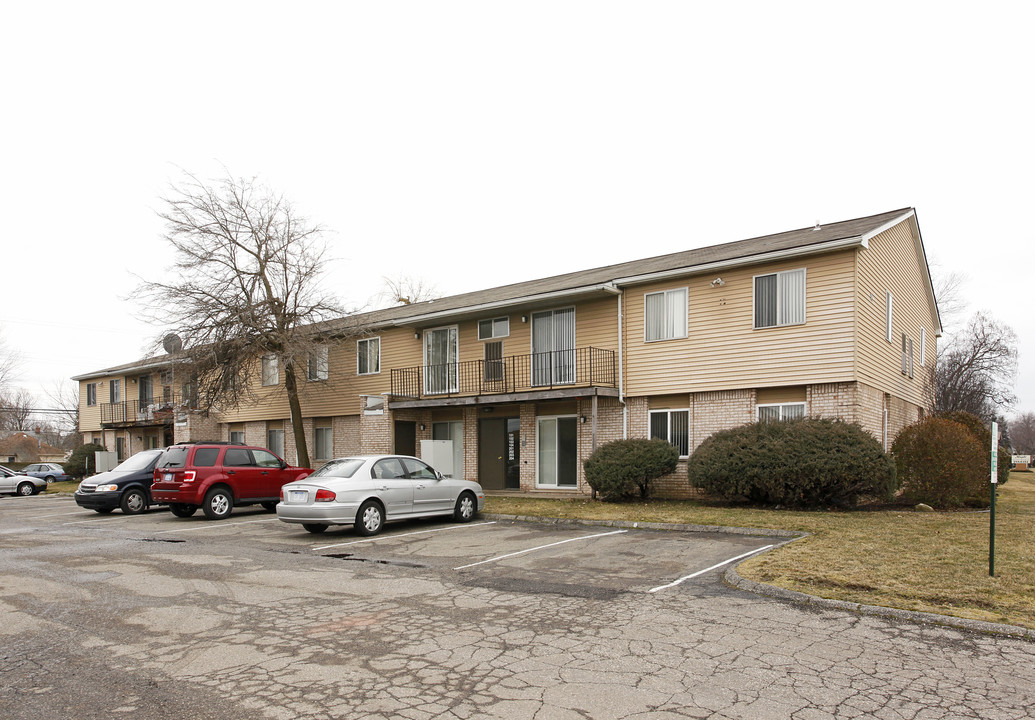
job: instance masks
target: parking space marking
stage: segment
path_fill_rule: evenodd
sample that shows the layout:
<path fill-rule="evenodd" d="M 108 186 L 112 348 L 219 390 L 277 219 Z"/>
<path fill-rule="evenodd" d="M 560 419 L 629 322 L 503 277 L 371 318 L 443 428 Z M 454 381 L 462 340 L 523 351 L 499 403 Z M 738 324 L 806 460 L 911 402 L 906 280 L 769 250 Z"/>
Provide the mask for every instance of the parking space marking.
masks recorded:
<path fill-rule="evenodd" d="M 260 520 L 247 521 L 232 523 L 221 523 L 192 526 L 170 530 L 157 532 L 153 534 L 164 534 L 189 531 L 194 530 L 217 529 L 255 523 L 266 522 L 275 522 L 279 518 L 264 518 Z"/>
<path fill-rule="evenodd" d="M 670 583 L 652 588 L 648 591 L 651 593 L 677 586 L 687 580 L 692 579 L 698 576 L 738 560 L 774 547 L 776 545 L 770 544 L 726 560 L 709 567 L 678 579 Z"/>
<path fill-rule="evenodd" d="M 86 511 L 82 510 L 78 510 L 78 511 L 63 513 L 52 514 L 40 516 L 33 516 L 28 519 L 42 519 L 52 517 L 75 515 L 82 514 Z"/>
<path fill-rule="evenodd" d="M 572 538 L 507 554 L 462 566 L 454 568 L 454 570 L 460 570 L 504 559 L 531 552 L 572 542 L 619 534 L 629 532 L 626 530 L 616 530 L 616 531 Z"/>
<path fill-rule="evenodd" d="M 358 540 L 310 548 L 314 551 L 358 544 L 375 542 L 379 540 L 384 540 L 445 531 L 496 524 L 496 520 L 466 525 L 457 525 L 429 530 L 391 535 L 385 535 L 373 538 L 362 540 Z"/>

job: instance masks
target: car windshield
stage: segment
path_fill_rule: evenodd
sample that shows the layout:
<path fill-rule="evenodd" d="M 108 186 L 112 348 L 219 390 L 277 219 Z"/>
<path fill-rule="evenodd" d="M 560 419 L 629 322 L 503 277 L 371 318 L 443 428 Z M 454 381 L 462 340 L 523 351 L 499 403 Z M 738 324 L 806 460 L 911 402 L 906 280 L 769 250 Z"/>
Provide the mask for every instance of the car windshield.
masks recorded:
<path fill-rule="evenodd" d="M 159 460 L 157 466 L 161 468 L 177 468 L 184 467 L 189 448 L 185 446 L 171 447 L 165 450 L 163 455 Z"/>
<path fill-rule="evenodd" d="M 117 471 L 130 472 L 145 469 L 152 464 L 155 458 L 163 452 L 160 450 L 150 450 L 137 453 L 115 467 L 113 470 Z"/>
<path fill-rule="evenodd" d="M 334 460 L 330 461 L 314 472 L 310 477 L 335 477 L 348 478 L 352 477 L 355 473 L 366 461 L 361 458 L 346 458 L 344 459 Z"/>

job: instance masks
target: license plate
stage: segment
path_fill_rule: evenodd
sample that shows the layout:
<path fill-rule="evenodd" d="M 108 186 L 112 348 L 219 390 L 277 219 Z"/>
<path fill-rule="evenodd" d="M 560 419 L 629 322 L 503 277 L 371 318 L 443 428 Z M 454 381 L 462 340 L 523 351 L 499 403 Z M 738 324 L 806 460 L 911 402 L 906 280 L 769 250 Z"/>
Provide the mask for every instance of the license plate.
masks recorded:
<path fill-rule="evenodd" d="M 304 490 L 289 490 L 289 502 L 306 502 L 308 497 L 308 491 Z"/>
<path fill-rule="evenodd" d="M 171 473 L 165 473 L 163 478 L 165 482 L 172 482 L 173 480 L 174 475 Z"/>

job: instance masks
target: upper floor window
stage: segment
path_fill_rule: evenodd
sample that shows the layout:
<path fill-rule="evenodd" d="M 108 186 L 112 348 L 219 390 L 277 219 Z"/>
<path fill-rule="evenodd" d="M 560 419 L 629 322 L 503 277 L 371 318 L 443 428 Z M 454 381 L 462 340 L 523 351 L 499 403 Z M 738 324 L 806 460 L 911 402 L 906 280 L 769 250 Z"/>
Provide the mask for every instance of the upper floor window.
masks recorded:
<path fill-rule="evenodd" d="M 762 328 L 805 323 L 805 299 L 806 277 L 805 268 L 757 276 L 754 279 L 754 328 Z"/>
<path fill-rule="evenodd" d="M 645 342 L 664 340 L 687 337 L 688 295 L 687 288 L 677 289 L 645 294 Z"/>
<path fill-rule="evenodd" d="M 261 360 L 261 381 L 263 386 L 274 386 L 279 384 L 279 365 L 277 355 L 269 354 L 263 356 Z"/>
<path fill-rule="evenodd" d="M 479 321 L 478 326 L 478 340 L 489 340 L 497 338 L 501 338 L 509 336 L 509 317 L 503 317 L 492 319 Z"/>
<path fill-rule="evenodd" d="M 926 328 L 921 328 L 920 340 L 919 359 L 919 363 L 922 367 L 925 363 L 926 343 Z"/>
<path fill-rule="evenodd" d="M 359 340 L 357 344 L 357 374 L 362 375 L 379 373 L 380 369 L 380 337 L 376 337 Z"/>
<path fill-rule="evenodd" d="M 794 403 L 772 404 L 763 404 L 757 405 L 757 420 L 761 422 L 772 421 L 802 419 L 805 414 L 805 403 L 801 402 Z"/>
<path fill-rule="evenodd" d="M 887 290 L 886 295 L 886 339 L 889 343 L 892 342 L 893 327 L 892 323 L 893 313 L 893 297 L 891 292 Z"/>
<path fill-rule="evenodd" d="M 901 337 L 902 345 L 901 372 L 911 378 L 914 376 L 913 362 L 913 340 L 908 338 L 904 332 Z"/>
<path fill-rule="evenodd" d="M 114 379 L 109 381 L 109 387 L 110 403 L 114 404 L 122 402 L 121 379 Z"/>
<path fill-rule="evenodd" d="M 96 406 L 97 402 L 97 383 L 88 383 L 86 386 L 86 402 L 87 406 Z"/>
<path fill-rule="evenodd" d="M 307 379 L 311 381 L 320 381 L 328 379 L 328 371 L 329 363 L 327 346 L 320 346 L 308 354 L 308 364 Z"/>
<path fill-rule="evenodd" d="M 685 457 L 689 455 L 689 410 L 654 410 L 649 412 L 650 430 L 650 437 L 664 439 L 677 448 L 680 456 Z"/>

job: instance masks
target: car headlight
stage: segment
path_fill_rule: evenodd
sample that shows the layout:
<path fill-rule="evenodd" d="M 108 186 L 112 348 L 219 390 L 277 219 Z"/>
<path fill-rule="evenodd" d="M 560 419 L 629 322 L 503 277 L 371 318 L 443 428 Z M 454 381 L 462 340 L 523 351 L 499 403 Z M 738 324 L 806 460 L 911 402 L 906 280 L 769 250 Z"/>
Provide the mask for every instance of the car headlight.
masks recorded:
<path fill-rule="evenodd" d="M 95 490 L 97 492 L 110 492 L 119 490 L 117 484 L 105 484 L 103 485 L 98 485 Z"/>

